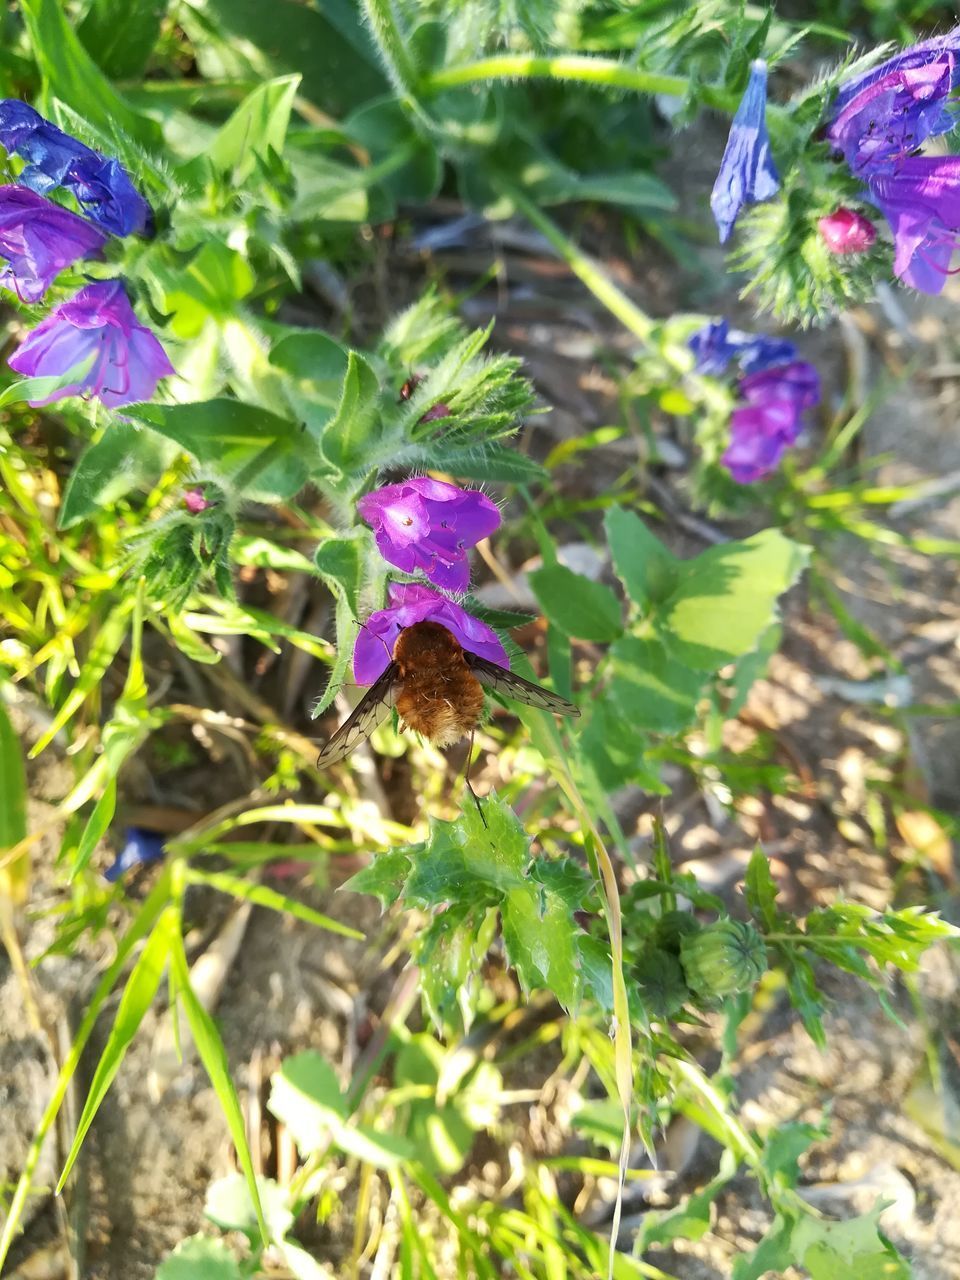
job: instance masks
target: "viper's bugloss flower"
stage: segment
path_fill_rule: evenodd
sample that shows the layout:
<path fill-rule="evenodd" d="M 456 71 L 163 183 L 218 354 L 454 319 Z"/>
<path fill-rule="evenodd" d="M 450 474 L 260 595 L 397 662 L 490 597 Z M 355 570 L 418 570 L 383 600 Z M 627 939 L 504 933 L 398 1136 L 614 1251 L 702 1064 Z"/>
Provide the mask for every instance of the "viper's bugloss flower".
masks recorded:
<path fill-rule="evenodd" d="M 198 487 L 194 487 L 184 491 L 183 498 L 184 505 L 189 513 L 194 515 L 202 513 L 217 504 L 206 499 L 204 495 L 203 490 Z"/>
<path fill-rule="evenodd" d="M 899 160 L 916 150 L 927 138 L 947 132 L 954 126 L 955 118 L 948 104 L 956 60 L 953 54 L 945 53 L 927 65 L 897 69 L 873 81 L 850 99 L 834 116 L 826 135 L 836 151 L 842 153 L 854 175 L 868 179 L 876 174 L 892 172 Z"/>
<path fill-rule="evenodd" d="M 423 475 L 380 488 L 362 497 L 357 504 L 359 513 L 375 532 L 378 548 L 386 561 L 409 574 L 420 568 L 429 580 L 446 591 L 465 592 L 469 581 L 468 550 L 500 527 L 501 516 L 496 504 L 480 491 L 468 490 Z"/>
<path fill-rule="evenodd" d="M 751 63 L 748 85 L 734 118 L 710 201 L 722 244 L 728 239 L 743 205 L 771 200 L 779 188 L 779 177 L 771 156 L 765 115 L 767 91 L 767 66 L 761 59 Z"/>
<path fill-rule="evenodd" d="M 85 213 L 106 230 L 118 236 L 150 233 L 153 219 L 151 207 L 136 189 L 126 171 L 117 159 L 104 156 L 58 128 L 26 104 L 16 99 L 2 99 L 0 103 L 0 144 L 9 152 L 20 156 L 28 162 L 16 181 L 42 195 L 61 186 L 71 191 Z"/>
<path fill-rule="evenodd" d="M 103 874 L 109 882 L 115 882 L 124 874 L 139 865 L 143 865 L 161 859 L 164 855 L 164 836 L 157 832 L 139 827 L 127 827 L 124 833 L 124 845 L 113 863 Z"/>
<path fill-rule="evenodd" d="M 877 230 L 874 224 L 866 217 L 858 212 L 845 207 L 839 207 L 834 212 L 819 219 L 817 224 L 821 235 L 830 252 L 837 255 L 857 254 L 869 250 L 876 241 Z"/>
<path fill-rule="evenodd" d="M 22 302 L 36 302 L 41 298 L 60 271 L 81 259 L 99 256 L 107 240 L 105 233 L 83 218 L 46 200 L 28 189 L 12 185 L 1 185 L 0 190 L 0 257 L 7 261 L 0 271 L 0 284 L 16 293 Z"/>
<path fill-rule="evenodd" d="M 694 334 L 688 344 L 696 357 L 696 372 L 716 376 L 723 374 L 732 361 L 736 361 L 744 373 L 754 372 L 795 359 L 798 353 L 795 345 L 787 340 L 752 334 L 731 328 L 726 318 L 709 323 Z"/>
<path fill-rule="evenodd" d="M 960 242 L 960 156 L 935 157 L 920 156 L 902 159 L 894 172 L 877 176 L 870 181 L 871 197 L 888 221 L 894 238 L 894 274 L 919 291 L 929 294 L 940 294 L 950 270 L 951 255 Z"/>
<path fill-rule="evenodd" d="M 820 402 L 820 380 L 816 369 L 807 362 L 794 361 L 787 364 L 768 368 L 745 377 L 739 382 L 738 393 L 747 403 L 734 409 L 730 422 L 730 442 L 721 460 L 735 481 L 741 484 L 753 483 L 770 474 L 778 465 L 785 451 L 796 442 L 803 428 L 802 412 Z"/>
<path fill-rule="evenodd" d="M 423 621 L 433 621 L 447 628 L 464 649 L 505 668 L 509 668 L 509 660 L 500 639 L 488 625 L 475 618 L 453 601 L 428 587 L 417 583 L 391 583 L 388 589 L 389 606 L 371 615 L 362 626 L 356 640 L 353 660 L 355 681 L 359 685 L 368 685 L 376 681 L 391 662 L 397 637 L 403 629 Z"/>
<path fill-rule="evenodd" d="M 121 281 L 114 280 L 88 284 L 69 300 L 58 307 L 30 333 L 9 359 L 10 366 L 22 375 L 60 377 L 89 362 L 90 366 L 76 381 L 41 400 L 29 402 L 36 407 L 72 395 L 98 398 L 111 409 L 150 399 L 160 379 L 175 372 L 155 334 L 138 322 Z"/>

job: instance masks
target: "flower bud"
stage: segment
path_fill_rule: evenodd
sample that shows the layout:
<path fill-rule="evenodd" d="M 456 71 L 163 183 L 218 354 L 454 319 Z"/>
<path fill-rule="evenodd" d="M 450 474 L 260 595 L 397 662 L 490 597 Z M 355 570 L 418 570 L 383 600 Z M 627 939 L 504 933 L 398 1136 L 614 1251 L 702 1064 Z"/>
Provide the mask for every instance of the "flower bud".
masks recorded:
<path fill-rule="evenodd" d="M 863 215 L 845 207 L 840 207 L 831 214 L 818 219 L 818 228 L 830 252 L 841 255 L 865 252 L 875 243 L 877 232 L 873 223 Z"/>
<path fill-rule="evenodd" d="M 707 926 L 695 934 L 683 937 L 681 941 L 681 960 L 687 982 L 692 992 L 702 998 L 721 997 L 748 990 L 758 981 L 766 969 L 766 950 L 762 936 L 751 924 L 727 919 Z"/>

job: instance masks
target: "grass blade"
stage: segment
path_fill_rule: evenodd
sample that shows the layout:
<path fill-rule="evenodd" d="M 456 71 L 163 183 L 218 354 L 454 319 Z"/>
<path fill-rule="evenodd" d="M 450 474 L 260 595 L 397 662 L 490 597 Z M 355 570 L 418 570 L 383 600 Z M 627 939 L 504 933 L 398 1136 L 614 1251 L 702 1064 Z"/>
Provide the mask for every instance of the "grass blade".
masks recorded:
<path fill-rule="evenodd" d="M 196 884 L 205 884 L 221 891 L 263 907 L 290 915 L 302 921 L 347 937 L 362 941 L 365 935 L 356 930 L 314 910 L 296 900 L 265 886 L 233 876 L 228 873 L 204 872 L 188 869 L 185 874 L 187 881 Z"/>
<path fill-rule="evenodd" d="M 88 1130 L 133 1038 L 156 995 L 171 949 L 173 933 L 178 933 L 176 911 L 169 905 L 161 917 L 149 938 L 129 977 L 109 1036 L 94 1075 L 73 1142 L 57 1187 L 58 1193 L 62 1190 Z"/>
<path fill-rule="evenodd" d="M 270 1236 L 263 1213 L 255 1172 L 246 1137 L 244 1121 L 237 1094 L 231 1077 L 225 1048 L 214 1021 L 206 1011 L 190 985 L 189 970 L 180 935 L 177 930 L 172 941 L 171 960 L 176 985 L 198 1053 L 218 1098 L 246 1180 L 264 1246 L 270 1243 Z"/>

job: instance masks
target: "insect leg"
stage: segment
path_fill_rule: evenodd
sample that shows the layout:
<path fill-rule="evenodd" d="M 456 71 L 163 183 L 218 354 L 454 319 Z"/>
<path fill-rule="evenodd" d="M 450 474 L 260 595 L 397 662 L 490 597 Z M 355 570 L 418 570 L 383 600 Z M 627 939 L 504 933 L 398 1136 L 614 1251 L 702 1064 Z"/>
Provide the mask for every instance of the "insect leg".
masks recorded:
<path fill-rule="evenodd" d="M 484 827 L 489 827 L 482 809 L 480 798 L 474 790 L 469 778 L 474 743 L 475 731 L 472 731 L 469 740 L 464 780 L 466 786 L 477 806 L 478 812 Z"/>

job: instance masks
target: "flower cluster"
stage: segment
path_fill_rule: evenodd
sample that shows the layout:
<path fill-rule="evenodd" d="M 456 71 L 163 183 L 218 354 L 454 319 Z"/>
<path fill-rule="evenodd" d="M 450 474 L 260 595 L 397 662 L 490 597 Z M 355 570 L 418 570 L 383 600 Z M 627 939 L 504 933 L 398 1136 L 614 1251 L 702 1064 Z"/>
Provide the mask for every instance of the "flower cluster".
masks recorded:
<path fill-rule="evenodd" d="M 732 361 L 738 365 L 741 375 L 736 389 L 740 403 L 732 412 L 730 422 L 730 440 L 721 460 L 735 481 L 744 485 L 762 479 L 776 468 L 785 450 L 794 444 L 801 433 L 803 411 L 816 405 L 820 398 L 820 379 L 816 370 L 810 363 L 798 359 L 796 347 L 790 342 L 730 329 L 727 320 L 718 320 L 699 330 L 689 342 L 697 361 L 696 372 L 717 376 L 724 374 Z"/>
<path fill-rule="evenodd" d="M 841 85 L 826 135 L 835 153 L 843 157 L 854 176 L 865 183 L 864 195 L 886 218 L 894 239 L 894 274 L 922 292 L 934 295 L 942 290 L 950 265 L 951 255 L 960 242 L 960 157 L 915 155 L 926 140 L 951 131 L 957 121 L 951 97 L 960 84 L 960 27 L 943 36 L 918 44 Z"/>
<path fill-rule="evenodd" d="M 0 284 L 12 290 L 22 302 L 39 302 L 60 272 L 82 260 L 100 258 L 111 235 L 150 234 L 154 220 L 151 209 L 117 159 L 106 157 L 63 132 L 22 101 L 0 99 L 0 145 L 27 161 L 14 183 L 0 186 Z M 96 397 L 111 409 L 151 398 L 160 379 L 175 372 L 156 336 L 137 320 L 121 280 L 92 282 L 51 312 L 10 357 L 10 366 L 24 375 L 61 377 L 75 373 L 75 380 L 30 404 L 37 406 L 71 395 Z M 60 187 L 72 195 L 85 217 L 45 198 Z"/>
<path fill-rule="evenodd" d="M 428 581 L 446 592 L 464 593 L 469 581 L 468 550 L 497 530 L 502 520 L 498 508 L 485 494 L 424 476 L 415 476 L 399 483 L 383 486 L 359 499 L 358 512 L 375 533 L 378 549 L 386 561 L 409 574 L 421 569 Z M 400 631 L 421 621 L 436 621 L 452 632 L 463 648 L 508 668 L 509 662 L 495 631 L 466 612 L 458 603 L 430 587 L 416 582 L 389 584 L 389 607 L 373 614 L 359 631 L 354 652 L 354 673 L 357 684 L 370 684 L 384 671 L 392 657 L 394 644 Z"/>

